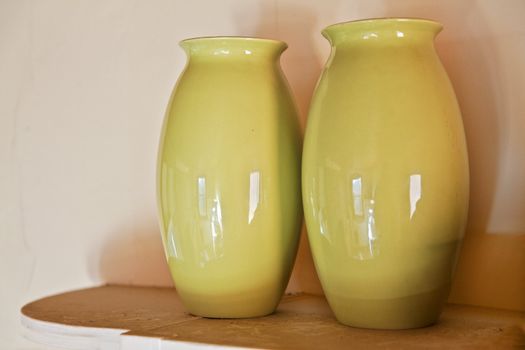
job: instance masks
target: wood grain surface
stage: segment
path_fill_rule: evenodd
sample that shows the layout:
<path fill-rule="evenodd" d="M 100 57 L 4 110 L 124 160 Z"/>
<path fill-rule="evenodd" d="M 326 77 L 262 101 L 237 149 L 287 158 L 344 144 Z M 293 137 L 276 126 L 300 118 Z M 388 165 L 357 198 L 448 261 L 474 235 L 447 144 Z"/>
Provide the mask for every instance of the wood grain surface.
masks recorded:
<path fill-rule="evenodd" d="M 525 313 L 468 306 L 447 305 L 437 325 L 414 330 L 390 331 L 361 329 L 344 326 L 337 322 L 323 297 L 302 294 L 285 296 L 276 313 L 270 316 L 252 319 L 209 319 L 193 316 L 186 312 L 174 289 L 162 288 L 116 286 L 105 286 L 66 293 L 42 299 L 28 304 L 22 308 L 22 314 L 33 319 L 66 325 L 101 328 L 124 329 L 123 334 L 159 338 L 178 341 L 270 349 L 460 349 L 525 349 Z"/>

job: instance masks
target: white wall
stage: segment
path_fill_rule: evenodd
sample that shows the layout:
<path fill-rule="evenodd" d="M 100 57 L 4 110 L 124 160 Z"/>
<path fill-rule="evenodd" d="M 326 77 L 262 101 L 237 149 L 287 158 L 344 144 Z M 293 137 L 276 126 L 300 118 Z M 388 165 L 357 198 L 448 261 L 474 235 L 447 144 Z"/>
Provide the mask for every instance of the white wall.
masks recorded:
<path fill-rule="evenodd" d="M 367 17 L 396 16 L 433 18 L 444 23 L 445 29 L 438 39 L 438 49 L 456 89 L 464 117 L 471 162 L 472 196 L 469 227 L 450 301 L 525 310 L 525 166 L 525 20 L 525 0 L 436 1 L 340 0 L 314 0 L 140 1 L 118 0 L 94 1 L 49 1 L 5 0 L 0 2 L 0 305 L 0 346 L 17 338 L 18 310 L 24 302 L 53 293 L 105 283 L 172 285 L 164 261 L 156 219 L 154 180 L 157 142 L 165 106 L 174 83 L 186 60 L 176 43 L 183 38 L 207 35 L 239 35 L 268 37 L 287 41 L 290 47 L 283 57 L 283 66 L 297 98 L 304 123 L 311 92 L 330 48 L 318 32 L 331 23 Z M 304 238 L 290 289 L 321 292 Z"/>

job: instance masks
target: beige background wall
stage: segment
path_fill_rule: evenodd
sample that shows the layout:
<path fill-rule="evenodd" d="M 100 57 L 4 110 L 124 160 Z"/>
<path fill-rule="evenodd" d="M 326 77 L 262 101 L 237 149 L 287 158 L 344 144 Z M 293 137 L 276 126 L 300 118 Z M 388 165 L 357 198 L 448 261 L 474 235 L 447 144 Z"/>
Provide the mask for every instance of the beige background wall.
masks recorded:
<path fill-rule="evenodd" d="M 24 302 L 53 293 L 105 283 L 123 283 L 170 286 L 171 282 L 164 261 L 156 219 L 154 180 L 157 142 L 165 105 L 186 58 L 176 44 L 182 38 L 206 35 L 246 35 L 282 39 L 290 44 L 281 61 L 295 93 L 304 124 L 312 89 L 330 49 L 318 32 L 331 23 L 367 17 L 396 16 L 428 17 L 442 22 L 446 27 L 437 40 L 438 50 L 455 86 L 464 117 L 470 155 L 472 186 L 470 221 L 450 301 L 496 307 L 525 310 L 525 89 L 525 0 L 429 1 L 256 0 L 196 1 L 171 0 L 141 1 L 118 0 L 96 1 L 31 1 L 3 0 L 0 4 L 0 311 L 0 345 L 14 341 L 18 333 L 18 309 Z M 289 290 L 321 293 L 304 238 Z M 22 341 L 15 340 L 20 348 L 25 348 Z"/>

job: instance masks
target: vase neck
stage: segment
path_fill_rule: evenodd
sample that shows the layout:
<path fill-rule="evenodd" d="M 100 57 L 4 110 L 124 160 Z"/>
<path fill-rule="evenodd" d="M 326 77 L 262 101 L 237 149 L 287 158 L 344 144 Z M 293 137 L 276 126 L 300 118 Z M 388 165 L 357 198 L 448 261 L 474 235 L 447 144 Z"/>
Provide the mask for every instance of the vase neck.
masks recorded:
<path fill-rule="evenodd" d="M 201 58 L 205 59 L 214 58 L 241 58 L 257 60 L 261 59 L 266 60 L 278 60 L 281 54 L 287 47 L 286 43 L 280 41 L 274 40 L 243 37 L 203 37 L 201 38 L 188 39 L 180 42 L 180 46 L 183 48 L 190 59 L 197 59 Z"/>
<path fill-rule="evenodd" d="M 322 33 L 330 42 L 332 46 L 357 45 L 386 45 L 390 46 L 394 45 L 407 45 L 427 42 L 432 43 L 436 35 L 443 29 L 440 23 L 428 20 L 420 19 L 392 18 L 377 19 L 362 20 L 336 24 L 325 28 Z"/>

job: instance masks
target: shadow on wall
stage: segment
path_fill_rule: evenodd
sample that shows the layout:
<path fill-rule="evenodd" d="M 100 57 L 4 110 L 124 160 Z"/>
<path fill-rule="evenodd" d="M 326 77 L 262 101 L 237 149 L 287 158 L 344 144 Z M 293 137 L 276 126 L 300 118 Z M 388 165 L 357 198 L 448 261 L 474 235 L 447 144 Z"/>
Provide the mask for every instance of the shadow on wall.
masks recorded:
<path fill-rule="evenodd" d="M 158 286 L 172 287 L 173 285 L 165 257 L 158 225 L 152 221 L 152 223 L 143 225 L 130 230 L 123 230 L 110 235 L 114 237 L 105 244 L 98 258 L 98 277 L 106 284 L 116 284 Z"/>
<path fill-rule="evenodd" d="M 498 56 L 497 43 L 482 8 L 477 1 L 461 2 L 453 0 L 431 1 L 412 0 L 393 2 L 389 1 L 361 2 L 352 9 L 367 17 L 420 17 L 438 20 L 446 27 L 437 39 L 437 48 L 456 91 L 463 116 L 468 145 L 471 175 L 471 200 L 468 227 L 450 300 L 453 302 L 525 310 L 525 236 L 486 234 L 494 201 L 502 154 L 500 147 L 504 135 L 508 134 L 509 124 L 502 101 L 506 86 L 501 79 L 502 63 Z M 324 62 L 318 56 L 314 41 L 320 34 L 321 27 L 331 23 L 318 23 L 319 18 L 311 5 L 307 8 L 279 2 L 261 2 L 258 9 L 242 7 L 233 15 L 240 35 L 274 38 L 286 41 L 289 46 L 282 59 L 282 65 L 294 93 L 299 109 L 302 125 L 304 126 L 311 97 Z M 128 232 L 119 232 L 103 251 L 100 261 L 100 275 L 107 283 L 122 283 L 172 285 L 164 257 L 157 225 L 153 224 Z M 322 293 L 313 265 L 307 240 L 303 229 L 297 260 L 288 290 Z M 323 18 L 337 17 L 335 12 L 330 17 L 323 8 Z M 333 0 L 328 6 L 338 9 Z M 348 13 L 348 19 L 352 18 L 353 13 Z"/>

